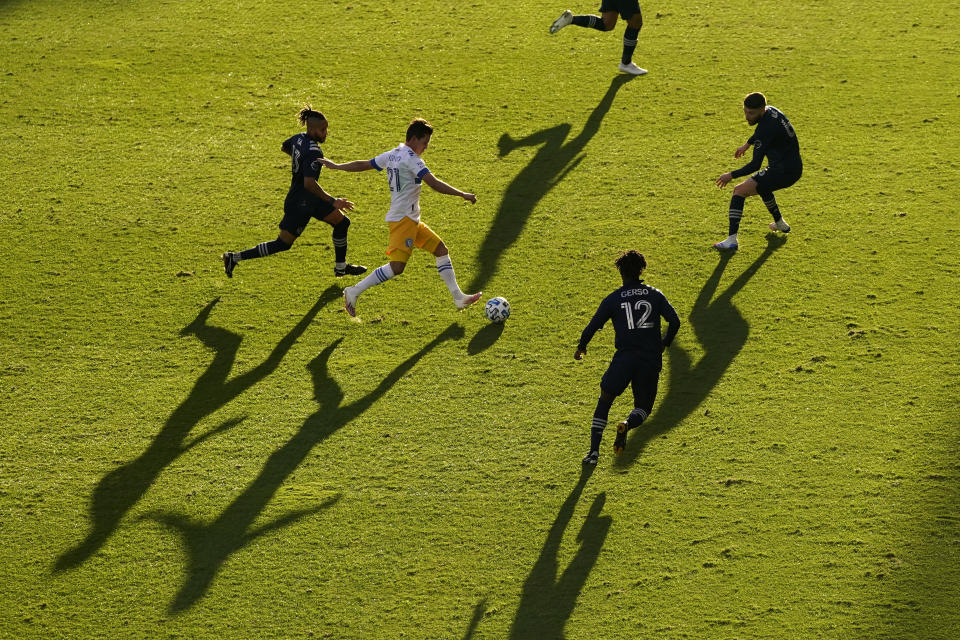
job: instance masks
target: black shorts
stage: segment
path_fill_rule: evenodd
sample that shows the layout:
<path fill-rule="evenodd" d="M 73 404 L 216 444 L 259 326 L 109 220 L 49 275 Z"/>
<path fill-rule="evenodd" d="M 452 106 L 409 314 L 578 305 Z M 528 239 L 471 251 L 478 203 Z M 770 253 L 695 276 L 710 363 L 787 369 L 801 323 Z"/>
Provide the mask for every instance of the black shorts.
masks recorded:
<path fill-rule="evenodd" d="M 658 383 L 661 366 L 661 362 L 648 359 L 627 351 L 616 351 L 608 367 L 601 380 L 601 389 L 614 396 L 618 396 L 623 393 L 628 386 L 632 387 L 635 407 L 643 408 L 649 414 L 652 410 L 658 387 Z"/>
<path fill-rule="evenodd" d="M 279 229 L 287 231 L 297 237 L 301 235 L 311 218 L 322 219 L 334 211 L 332 204 L 301 194 L 288 194 L 284 203 L 284 215 L 279 225 Z"/>
<path fill-rule="evenodd" d="M 638 0 L 601 0 L 600 13 L 615 11 L 619 13 L 620 17 L 628 21 L 633 15 L 641 12 Z"/>
<path fill-rule="evenodd" d="M 786 188 L 792 185 L 798 181 L 802 174 L 802 167 L 798 168 L 784 168 L 775 166 L 771 167 L 768 166 L 750 177 L 757 183 L 757 193 L 770 193 L 777 190 Z"/>

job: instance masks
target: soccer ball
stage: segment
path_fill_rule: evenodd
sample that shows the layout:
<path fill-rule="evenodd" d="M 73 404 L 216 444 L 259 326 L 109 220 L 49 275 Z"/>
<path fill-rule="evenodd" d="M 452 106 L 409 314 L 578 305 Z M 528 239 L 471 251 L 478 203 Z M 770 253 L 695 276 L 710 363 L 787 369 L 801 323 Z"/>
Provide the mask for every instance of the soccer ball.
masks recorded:
<path fill-rule="evenodd" d="M 504 297 L 494 297 L 487 301 L 485 305 L 485 313 L 487 318 L 494 323 L 503 323 L 509 318 L 511 311 L 509 302 Z"/>

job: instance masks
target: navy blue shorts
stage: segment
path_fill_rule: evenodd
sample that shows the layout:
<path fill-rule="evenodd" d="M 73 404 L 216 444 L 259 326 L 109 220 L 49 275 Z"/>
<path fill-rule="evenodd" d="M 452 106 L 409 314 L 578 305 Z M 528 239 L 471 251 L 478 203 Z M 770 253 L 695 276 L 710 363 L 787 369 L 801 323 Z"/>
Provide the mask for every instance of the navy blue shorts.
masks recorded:
<path fill-rule="evenodd" d="M 791 186 L 798 181 L 802 174 L 802 167 L 785 169 L 781 167 L 770 167 L 768 166 L 750 177 L 757 183 L 757 193 L 768 193 Z"/>
<path fill-rule="evenodd" d="M 287 231 L 297 237 L 301 235 L 311 218 L 322 219 L 335 210 L 331 204 L 321 200 L 307 197 L 301 194 L 288 194 L 284 204 L 284 215 L 279 225 L 279 229 Z"/>
<path fill-rule="evenodd" d="M 647 358 L 639 357 L 635 354 L 627 351 L 616 351 L 608 367 L 601 380 L 601 389 L 611 395 L 618 396 L 622 394 L 628 386 L 632 387 L 634 398 L 634 406 L 646 410 L 648 414 L 652 411 L 653 405 L 657 392 L 661 363 Z"/>
<path fill-rule="evenodd" d="M 628 21 L 633 15 L 641 12 L 638 0 L 601 0 L 600 13 L 614 11 L 618 12 L 621 18 Z"/>

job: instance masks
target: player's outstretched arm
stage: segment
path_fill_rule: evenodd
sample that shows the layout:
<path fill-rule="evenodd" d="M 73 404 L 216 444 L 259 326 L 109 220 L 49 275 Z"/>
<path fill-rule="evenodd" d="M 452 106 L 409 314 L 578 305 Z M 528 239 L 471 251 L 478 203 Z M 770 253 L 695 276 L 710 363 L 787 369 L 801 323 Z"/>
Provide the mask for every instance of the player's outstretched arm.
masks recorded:
<path fill-rule="evenodd" d="M 735 150 L 734 158 L 739 158 L 745 154 L 749 149 L 752 143 L 749 140 Z"/>
<path fill-rule="evenodd" d="M 339 170 L 353 172 L 357 172 L 369 170 L 374 168 L 369 160 L 358 160 L 340 164 L 334 163 L 328 158 L 322 158 L 321 163 L 330 170 Z"/>
<path fill-rule="evenodd" d="M 477 199 L 475 195 L 471 193 L 465 192 L 455 188 L 439 179 L 431 173 L 426 173 L 423 177 L 423 181 L 434 190 L 442 194 L 458 196 L 474 204 L 475 204 Z"/>
<path fill-rule="evenodd" d="M 340 210 L 344 209 L 353 210 L 355 203 L 344 198 L 337 198 L 326 192 L 313 177 L 304 177 L 304 188 L 328 203 L 335 209 Z"/>

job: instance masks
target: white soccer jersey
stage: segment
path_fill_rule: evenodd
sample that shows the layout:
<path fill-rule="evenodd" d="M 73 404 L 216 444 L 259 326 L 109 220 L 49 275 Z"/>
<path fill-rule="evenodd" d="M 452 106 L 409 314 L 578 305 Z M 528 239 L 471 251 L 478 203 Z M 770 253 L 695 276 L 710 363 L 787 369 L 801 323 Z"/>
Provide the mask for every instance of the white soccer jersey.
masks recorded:
<path fill-rule="evenodd" d="M 379 171 L 386 169 L 391 195 L 391 206 L 385 217 L 386 221 L 399 221 L 408 216 L 419 223 L 420 218 L 420 210 L 419 201 L 422 179 L 424 175 L 430 172 L 420 157 L 405 144 L 401 144 L 397 147 L 377 156 L 370 161 L 373 168 Z"/>

